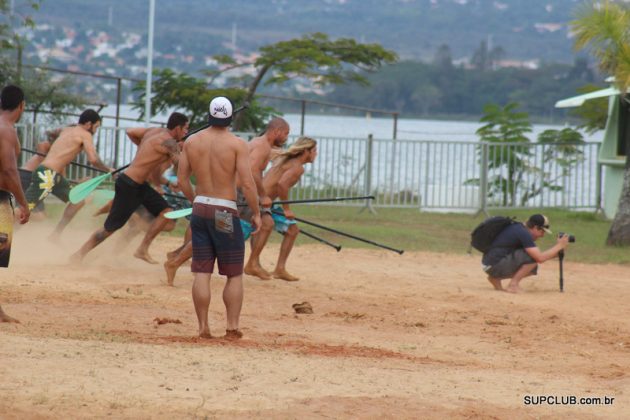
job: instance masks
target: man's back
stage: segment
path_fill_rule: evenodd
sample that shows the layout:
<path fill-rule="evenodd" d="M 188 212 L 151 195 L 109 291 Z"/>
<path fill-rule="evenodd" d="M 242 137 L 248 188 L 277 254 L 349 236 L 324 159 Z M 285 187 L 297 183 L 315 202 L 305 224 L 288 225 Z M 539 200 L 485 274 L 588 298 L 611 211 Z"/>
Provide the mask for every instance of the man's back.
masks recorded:
<path fill-rule="evenodd" d="M 247 156 L 247 144 L 241 139 L 232 134 L 226 129 L 211 127 L 190 137 L 185 143 L 184 150 L 193 173 L 197 178 L 196 194 L 235 201 L 236 197 L 236 185 L 235 181 L 237 169 L 237 155 Z"/>
<path fill-rule="evenodd" d="M 491 248 L 482 258 L 482 263 L 485 265 L 491 265 L 495 264 L 504 257 L 516 249 L 523 248 L 530 248 L 536 246 L 534 240 L 525 226 L 520 223 L 515 223 L 510 225 L 500 232 L 492 243 Z"/>
<path fill-rule="evenodd" d="M 47 156 L 41 164 L 46 167 L 59 173 L 63 172 L 65 168 L 81 151 L 86 140 L 91 141 L 92 135 L 87 130 L 79 126 L 71 126 L 63 129 L 58 138 L 53 144 L 50 149 Z"/>

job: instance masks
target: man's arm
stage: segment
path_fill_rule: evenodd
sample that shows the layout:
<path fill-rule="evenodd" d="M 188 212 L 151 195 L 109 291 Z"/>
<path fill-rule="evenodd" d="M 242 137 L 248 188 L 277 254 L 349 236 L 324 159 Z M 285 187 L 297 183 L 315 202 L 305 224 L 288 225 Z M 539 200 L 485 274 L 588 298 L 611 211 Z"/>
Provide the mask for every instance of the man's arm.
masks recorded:
<path fill-rule="evenodd" d="M 299 165 L 286 171 L 280 178 L 277 189 L 280 200 L 285 201 L 289 199 L 289 192 L 292 187 L 299 181 L 304 172 L 303 166 Z M 295 216 L 290 208 L 288 204 L 282 204 L 283 209 L 286 217 L 293 220 Z"/>
<path fill-rule="evenodd" d="M 88 158 L 89 163 L 93 166 L 104 171 L 109 172 L 114 170 L 108 166 L 104 164 L 98 155 L 95 148 L 92 137 L 88 133 L 83 140 L 83 144 L 84 150 Z"/>
<path fill-rule="evenodd" d="M 17 160 L 16 149 L 19 150 L 19 144 L 16 133 L 12 130 L 4 128 L 0 132 L 0 176 L 3 180 L 4 186 L 8 191 L 14 195 L 18 205 L 22 208 L 21 218 L 20 223 L 27 223 L 30 213 L 24 192 L 22 188 L 17 166 Z"/>
<path fill-rule="evenodd" d="M 192 204 L 195 196 L 192 185 L 190 181 L 191 169 L 189 161 L 188 162 L 187 151 L 188 143 L 184 143 L 184 147 L 179 159 L 178 168 L 177 172 L 178 184 L 182 192 Z"/>
<path fill-rule="evenodd" d="M 559 252 L 565 249 L 568 245 L 569 235 L 565 235 L 558 238 L 557 242 L 554 246 L 543 252 L 537 247 L 525 248 L 525 251 L 538 263 L 542 263 L 557 256 Z"/>
<path fill-rule="evenodd" d="M 251 221 L 255 229 L 252 234 L 258 233 L 261 225 L 261 220 L 259 204 L 259 199 L 249 163 L 249 153 L 247 144 L 243 142 L 238 142 L 236 149 L 236 168 L 237 174 L 241 182 L 241 189 L 246 199 L 246 201 L 253 213 L 252 219 Z"/>
<path fill-rule="evenodd" d="M 249 159 L 252 175 L 262 207 L 267 208 L 271 206 L 271 200 L 267 195 L 264 188 L 262 174 L 269 161 L 269 156 L 262 147 L 255 147 L 254 149 L 249 151 Z"/>
<path fill-rule="evenodd" d="M 150 128 L 139 127 L 137 128 L 130 128 L 126 130 L 126 133 L 128 137 L 132 142 L 138 146 L 146 133 L 149 129 Z"/>
<path fill-rule="evenodd" d="M 180 149 L 178 144 L 176 140 L 169 138 L 156 143 L 154 147 L 160 153 L 168 156 L 173 164 L 177 164 L 180 156 Z"/>

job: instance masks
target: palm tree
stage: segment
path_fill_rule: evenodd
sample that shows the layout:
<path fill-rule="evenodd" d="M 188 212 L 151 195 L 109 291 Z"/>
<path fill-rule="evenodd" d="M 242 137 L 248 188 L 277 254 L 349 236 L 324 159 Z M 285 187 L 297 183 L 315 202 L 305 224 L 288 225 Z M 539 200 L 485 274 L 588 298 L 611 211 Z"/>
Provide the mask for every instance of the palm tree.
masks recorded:
<path fill-rule="evenodd" d="M 615 79 L 615 83 L 621 92 L 627 92 L 630 85 L 630 6 L 604 1 L 584 6 L 578 11 L 576 20 L 571 23 L 572 29 L 576 37 L 575 44 L 576 49 L 589 48 L 591 52 L 598 60 L 601 69 L 613 75 Z M 627 155 L 622 190 L 616 214 L 608 234 L 607 245 L 630 245 L 630 160 Z M 625 149 L 630 151 L 630 145 Z M 622 93 L 627 98 L 628 94 Z"/>

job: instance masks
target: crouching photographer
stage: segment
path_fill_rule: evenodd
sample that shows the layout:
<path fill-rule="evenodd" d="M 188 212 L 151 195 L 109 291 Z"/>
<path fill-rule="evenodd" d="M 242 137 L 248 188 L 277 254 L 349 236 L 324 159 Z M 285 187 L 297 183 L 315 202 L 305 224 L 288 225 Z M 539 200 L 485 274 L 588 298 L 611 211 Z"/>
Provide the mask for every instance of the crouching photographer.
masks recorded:
<path fill-rule="evenodd" d="M 552 233 L 549 229 L 549 219 L 541 214 L 534 214 L 524 224 L 513 222 L 501 230 L 492 242 L 488 250 L 484 254 L 482 260 L 483 269 L 488 275 L 488 279 L 495 289 L 513 293 L 523 292 L 519 285 L 523 278 L 537 274 L 538 265 L 557 256 L 567 247 L 570 240 L 574 238 L 564 234 L 558 236 L 556 244 L 545 251 L 540 250 L 535 243 L 538 239 L 544 237 L 545 233 Z M 504 290 L 501 281 L 505 279 L 511 280 Z"/>

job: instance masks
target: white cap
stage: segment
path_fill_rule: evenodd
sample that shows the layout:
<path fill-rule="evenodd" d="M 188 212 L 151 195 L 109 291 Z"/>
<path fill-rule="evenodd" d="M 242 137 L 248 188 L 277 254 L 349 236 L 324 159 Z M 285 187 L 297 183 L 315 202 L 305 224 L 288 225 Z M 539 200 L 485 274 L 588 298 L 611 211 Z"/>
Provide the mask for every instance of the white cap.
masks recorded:
<path fill-rule="evenodd" d="M 210 102 L 209 109 L 209 115 L 208 122 L 212 125 L 217 126 L 221 126 L 225 127 L 230 125 L 232 121 L 233 109 L 233 105 L 231 101 L 227 97 L 219 96 L 221 97 L 216 97 Z"/>

